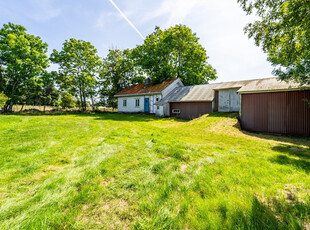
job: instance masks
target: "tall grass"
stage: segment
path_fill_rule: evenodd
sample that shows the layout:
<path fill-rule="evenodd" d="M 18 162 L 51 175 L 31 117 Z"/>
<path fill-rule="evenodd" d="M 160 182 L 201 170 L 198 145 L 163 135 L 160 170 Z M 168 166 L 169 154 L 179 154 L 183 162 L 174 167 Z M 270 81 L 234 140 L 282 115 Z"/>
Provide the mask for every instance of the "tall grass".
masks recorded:
<path fill-rule="evenodd" d="M 116 114 L 75 114 L 77 115 L 13 116 L 0 116 L 0 229 L 169 229 L 305 229 L 309 227 L 310 205 L 310 139 L 301 138 L 279 137 L 244 132 L 240 131 L 235 114 L 213 114 L 188 122 L 171 119 L 162 119 L 151 116 Z"/>

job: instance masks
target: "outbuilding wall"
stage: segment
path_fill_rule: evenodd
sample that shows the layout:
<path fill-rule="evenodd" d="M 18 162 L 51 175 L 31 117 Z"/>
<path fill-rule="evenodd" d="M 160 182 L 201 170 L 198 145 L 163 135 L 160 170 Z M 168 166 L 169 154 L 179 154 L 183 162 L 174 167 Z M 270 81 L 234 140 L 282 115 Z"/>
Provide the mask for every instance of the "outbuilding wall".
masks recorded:
<path fill-rule="evenodd" d="M 207 113 L 211 113 L 212 111 L 212 102 L 171 102 L 170 105 L 170 116 L 184 119 L 189 120 L 200 117 L 201 116 Z M 180 110 L 180 114 L 177 114 L 173 113 L 174 108 L 175 109 L 179 109 Z"/>
<path fill-rule="evenodd" d="M 218 90 L 218 106 L 215 106 L 216 110 L 217 108 L 219 112 L 239 112 L 240 106 L 240 98 L 238 92 L 237 92 L 239 88 L 236 88 L 232 89 L 224 89 Z"/>
<path fill-rule="evenodd" d="M 284 134 L 310 136 L 310 109 L 307 105 L 306 100 L 310 100 L 310 90 L 304 90 L 302 91 L 272 92 L 264 93 L 253 93 L 241 94 L 241 125 L 244 130 L 266 132 Z"/>

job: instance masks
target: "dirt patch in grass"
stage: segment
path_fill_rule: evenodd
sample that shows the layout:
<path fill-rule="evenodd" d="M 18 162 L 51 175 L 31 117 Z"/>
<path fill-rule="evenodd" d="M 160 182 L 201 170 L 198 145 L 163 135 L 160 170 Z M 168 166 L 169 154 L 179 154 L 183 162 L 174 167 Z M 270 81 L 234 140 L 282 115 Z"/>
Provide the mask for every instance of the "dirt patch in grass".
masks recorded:
<path fill-rule="evenodd" d="M 121 199 L 105 201 L 100 201 L 97 205 L 90 204 L 86 204 L 83 206 L 79 216 L 77 220 L 77 223 L 88 227 L 93 229 L 100 228 L 104 227 L 110 229 L 130 229 L 130 223 L 131 215 L 129 211 L 130 205 L 128 201 Z"/>

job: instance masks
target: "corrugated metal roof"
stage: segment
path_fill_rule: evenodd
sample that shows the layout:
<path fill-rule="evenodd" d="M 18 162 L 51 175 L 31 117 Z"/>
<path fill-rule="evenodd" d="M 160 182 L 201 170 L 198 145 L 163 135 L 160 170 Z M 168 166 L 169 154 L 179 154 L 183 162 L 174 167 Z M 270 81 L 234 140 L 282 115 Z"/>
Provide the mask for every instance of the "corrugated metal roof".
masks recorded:
<path fill-rule="evenodd" d="M 270 78 L 258 79 L 246 81 L 246 82 L 238 91 L 239 93 L 254 92 L 263 91 L 261 92 L 275 91 L 279 91 L 298 90 L 310 88 L 310 85 L 305 86 L 301 87 L 299 83 L 291 82 L 280 81 L 279 78 Z"/>
<path fill-rule="evenodd" d="M 212 101 L 214 97 L 214 94 L 213 89 L 217 87 L 220 83 L 216 83 L 214 84 L 199 85 L 180 87 L 176 88 L 171 92 L 164 98 L 155 104 L 165 104 L 169 102 L 185 102 L 206 101 Z"/>
<path fill-rule="evenodd" d="M 254 81 L 252 80 L 242 80 L 244 81 L 240 81 L 224 82 L 219 84 L 215 89 L 218 90 L 228 89 L 235 88 L 240 88 L 249 84 L 250 84 L 251 81 Z"/>
<path fill-rule="evenodd" d="M 147 84 L 144 83 L 133 85 L 123 90 L 115 95 L 115 96 L 130 95 L 135 94 L 143 94 L 159 92 L 163 91 L 166 88 L 176 80 L 179 78 L 177 78 L 172 80 L 167 80 L 159 84 L 151 84 L 153 83 Z"/>

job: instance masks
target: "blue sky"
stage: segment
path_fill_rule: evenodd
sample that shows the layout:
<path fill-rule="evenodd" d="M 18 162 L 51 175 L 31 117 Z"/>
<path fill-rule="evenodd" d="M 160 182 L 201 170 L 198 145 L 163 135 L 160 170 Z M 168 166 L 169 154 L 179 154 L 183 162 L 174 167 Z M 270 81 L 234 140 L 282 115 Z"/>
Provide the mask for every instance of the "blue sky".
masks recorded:
<path fill-rule="evenodd" d="M 136 27 L 142 35 L 146 36 L 154 31 L 156 24 L 164 29 L 177 24 L 184 24 L 191 28 L 200 39 L 200 43 L 206 48 L 210 63 L 218 72 L 217 82 L 249 79 L 270 77 L 272 69 L 270 63 L 266 61 L 266 56 L 259 47 L 256 47 L 253 40 L 249 40 L 243 31 L 243 26 L 255 19 L 251 16 L 246 16 L 235 0 L 114 0 L 115 3 Z M 0 25 L 10 22 L 22 25 L 27 28 L 28 32 L 41 37 L 49 46 L 49 54 L 54 49 L 60 50 L 63 42 L 67 39 L 74 38 L 89 41 L 96 47 L 100 56 L 105 56 L 110 48 L 133 48 L 144 41 L 141 37 L 115 8 L 109 0 L 11 0 L 0 0 Z"/>

